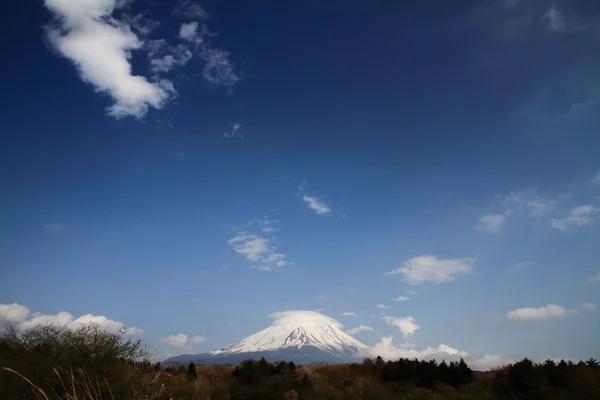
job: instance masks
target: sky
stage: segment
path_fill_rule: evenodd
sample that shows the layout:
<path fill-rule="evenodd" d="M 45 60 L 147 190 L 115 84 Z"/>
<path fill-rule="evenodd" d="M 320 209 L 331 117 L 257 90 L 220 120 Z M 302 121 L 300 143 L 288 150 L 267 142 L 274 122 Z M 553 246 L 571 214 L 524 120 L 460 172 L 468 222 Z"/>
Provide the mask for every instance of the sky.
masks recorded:
<path fill-rule="evenodd" d="M 4 83 L 0 96 L 2 119 L 0 155 L 0 319 L 28 327 L 44 321 L 75 325 L 91 321 L 112 329 L 123 329 L 155 347 L 160 357 L 214 350 L 261 330 L 272 322 L 268 316 L 292 310 L 317 311 L 338 321 L 347 332 L 382 355 L 424 354 L 443 345 L 493 365 L 521 357 L 600 357 L 599 321 L 600 283 L 600 7 L 596 1 L 501 0 L 396 2 L 306 1 L 299 4 L 271 1 L 38 0 L 8 4 L 0 29 L 0 39 L 8 61 L 0 64 Z"/>

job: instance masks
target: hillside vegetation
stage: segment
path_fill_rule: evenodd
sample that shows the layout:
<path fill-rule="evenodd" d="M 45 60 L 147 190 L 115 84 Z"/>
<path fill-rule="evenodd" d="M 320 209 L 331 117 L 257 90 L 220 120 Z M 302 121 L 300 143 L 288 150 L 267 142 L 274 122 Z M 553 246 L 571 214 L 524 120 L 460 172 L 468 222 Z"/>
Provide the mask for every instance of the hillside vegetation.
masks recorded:
<path fill-rule="evenodd" d="M 578 399 L 587 400 L 600 399 L 600 367 L 594 359 L 579 363 L 546 361 L 538 364 L 526 359 L 498 370 L 481 373 L 474 373 L 463 360 L 451 363 L 402 359 L 386 362 L 379 357 L 375 360 L 365 359 L 362 363 L 338 365 L 323 364 L 298 366 L 291 362 L 269 363 L 263 359 L 243 361 L 239 366 L 215 365 L 163 367 L 160 363 L 152 362 L 149 350 L 141 342 L 128 338 L 123 332 L 110 333 L 91 325 L 73 330 L 51 326 L 39 326 L 25 331 L 9 327 L 0 334 L 0 399 L 59 399 L 80 400 L 117 399 L 200 399 L 204 400 L 269 399 L 349 399 Z"/>

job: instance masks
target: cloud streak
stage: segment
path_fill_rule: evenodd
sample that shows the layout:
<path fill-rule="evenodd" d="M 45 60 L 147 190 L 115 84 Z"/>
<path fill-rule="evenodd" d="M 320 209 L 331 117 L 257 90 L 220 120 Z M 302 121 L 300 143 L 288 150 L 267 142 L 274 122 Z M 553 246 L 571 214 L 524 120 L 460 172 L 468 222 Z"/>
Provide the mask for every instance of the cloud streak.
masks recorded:
<path fill-rule="evenodd" d="M 570 309 L 554 304 L 550 304 L 536 308 L 530 307 L 519 308 L 508 312 L 506 316 L 505 321 L 519 322 L 524 323 L 540 322 L 548 320 L 563 319 L 567 317 L 579 315 L 583 311 L 595 311 L 596 307 L 593 303 L 582 303 L 581 309 Z"/>
<path fill-rule="evenodd" d="M 402 275 L 405 282 L 411 285 L 418 285 L 428 281 L 435 283 L 441 283 L 454 281 L 457 276 L 469 274 L 473 272 L 472 267 L 476 260 L 471 258 L 451 259 L 441 259 L 434 255 L 424 255 L 412 258 L 404 262 L 402 267 L 396 269 L 388 272 L 384 275 Z"/>
<path fill-rule="evenodd" d="M 322 198 L 314 196 L 303 195 L 302 197 L 303 201 L 307 204 L 309 208 L 315 212 L 320 215 L 327 215 L 332 211 Z"/>
<path fill-rule="evenodd" d="M 361 332 L 372 331 L 375 329 L 371 327 L 366 325 L 358 325 L 360 326 L 347 330 L 346 332 L 351 335 L 354 335 Z"/>
<path fill-rule="evenodd" d="M 567 231 L 571 230 L 592 224 L 596 218 L 596 214 L 598 213 L 598 208 L 593 205 L 582 205 L 571 209 L 566 217 L 561 219 L 552 219 L 551 224 L 552 228 L 562 231 Z"/>

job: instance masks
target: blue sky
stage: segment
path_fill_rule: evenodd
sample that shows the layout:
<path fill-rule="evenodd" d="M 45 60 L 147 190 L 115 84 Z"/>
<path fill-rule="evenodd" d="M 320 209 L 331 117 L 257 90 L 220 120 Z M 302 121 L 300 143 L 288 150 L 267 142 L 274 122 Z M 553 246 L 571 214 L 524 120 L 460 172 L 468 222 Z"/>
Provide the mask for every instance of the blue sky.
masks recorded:
<path fill-rule="evenodd" d="M 496 355 L 498 361 L 520 356 L 585 358 L 598 355 L 600 254 L 600 7 L 592 1 L 494 0 L 367 5 L 348 1 L 304 2 L 302 6 L 263 1 L 158 2 L 145 0 L 44 0 L 26 7 L 9 5 L 0 32 L 10 62 L 0 64 L 5 83 L 0 97 L 2 113 L 0 224 L 0 318 L 26 323 L 43 317 L 52 321 L 60 312 L 118 326 L 133 327 L 163 355 L 211 350 L 256 332 L 269 324 L 268 314 L 289 310 L 319 310 L 351 329 L 363 325 L 373 328 L 354 334 L 357 339 L 384 352 L 444 344 L 473 355 Z"/>

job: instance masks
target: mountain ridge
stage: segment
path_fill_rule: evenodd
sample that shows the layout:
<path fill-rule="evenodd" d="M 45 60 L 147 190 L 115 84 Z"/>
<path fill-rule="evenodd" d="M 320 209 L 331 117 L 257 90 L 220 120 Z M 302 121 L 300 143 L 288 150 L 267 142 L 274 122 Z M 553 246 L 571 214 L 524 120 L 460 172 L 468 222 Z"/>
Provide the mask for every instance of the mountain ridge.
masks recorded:
<path fill-rule="evenodd" d="M 317 362 L 341 363 L 356 360 L 368 347 L 341 330 L 343 325 L 331 318 L 313 311 L 288 311 L 272 314 L 274 321 L 270 326 L 237 342 L 210 352 L 195 354 L 185 354 L 167 359 L 164 363 L 187 363 L 192 362 L 200 364 L 215 363 L 227 363 L 236 364 L 244 360 L 264 358 L 269 361 L 292 361 L 303 364 Z"/>

